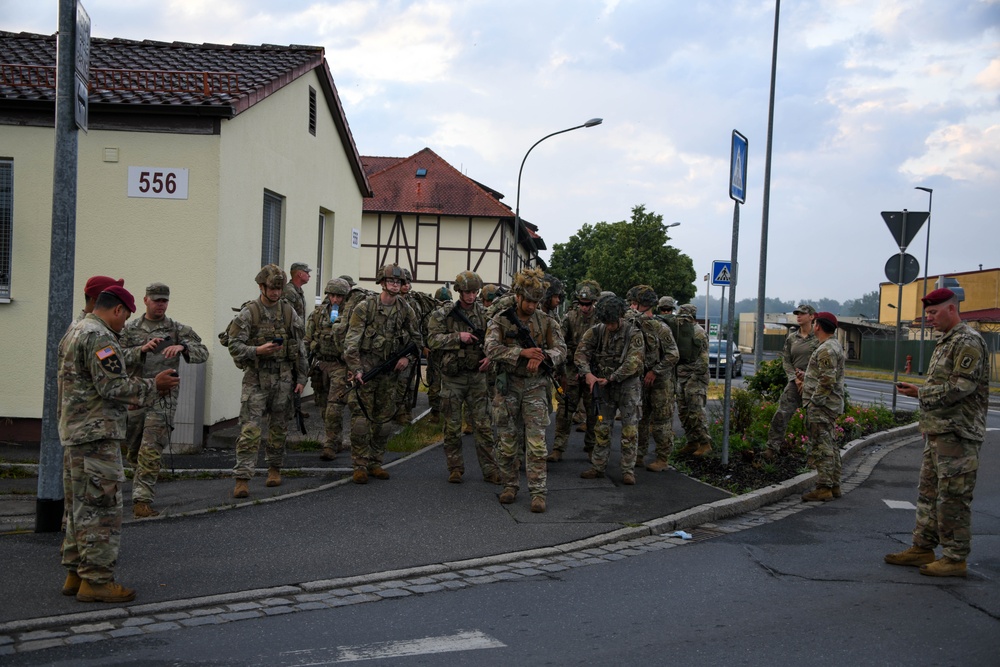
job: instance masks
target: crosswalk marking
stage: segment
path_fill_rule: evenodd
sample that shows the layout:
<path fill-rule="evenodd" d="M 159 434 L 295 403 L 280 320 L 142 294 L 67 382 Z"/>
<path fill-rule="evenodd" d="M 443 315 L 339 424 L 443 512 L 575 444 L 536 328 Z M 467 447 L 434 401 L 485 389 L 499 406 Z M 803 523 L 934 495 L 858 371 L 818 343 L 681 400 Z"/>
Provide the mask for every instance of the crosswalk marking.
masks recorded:
<path fill-rule="evenodd" d="M 299 665 L 303 667 L 307 665 L 321 665 L 441 653 L 507 647 L 504 643 L 479 631 L 460 631 L 453 635 L 371 643 L 366 645 L 344 646 L 286 652 L 281 655 L 283 660 L 295 659 L 285 664 Z"/>
<path fill-rule="evenodd" d="M 903 501 L 883 499 L 883 501 L 888 507 L 892 509 L 896 509 L 915 510 L 916 506 L 912 503 L 908 501 Z"/>

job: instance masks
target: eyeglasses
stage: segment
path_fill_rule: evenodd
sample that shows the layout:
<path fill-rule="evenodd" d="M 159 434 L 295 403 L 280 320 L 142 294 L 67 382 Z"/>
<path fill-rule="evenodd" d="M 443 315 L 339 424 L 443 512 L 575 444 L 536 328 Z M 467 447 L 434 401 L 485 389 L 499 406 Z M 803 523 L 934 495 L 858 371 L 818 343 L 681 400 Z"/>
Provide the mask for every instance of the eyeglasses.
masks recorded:
<path fill-rule="evenodd" d="M 401 285 L 402 283 L 401 279 L 395 278 L 386 278 L 385 280 L 386 284 L 390 284 Z"/>

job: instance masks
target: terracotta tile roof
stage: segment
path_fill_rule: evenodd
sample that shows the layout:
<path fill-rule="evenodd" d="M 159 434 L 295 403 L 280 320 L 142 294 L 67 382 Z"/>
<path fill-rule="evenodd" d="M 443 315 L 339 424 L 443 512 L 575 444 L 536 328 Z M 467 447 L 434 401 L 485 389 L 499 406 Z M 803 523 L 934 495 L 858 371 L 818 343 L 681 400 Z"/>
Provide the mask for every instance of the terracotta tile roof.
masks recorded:
<path fill-rule="evenodd" d="M 406 159 L 407 158 L 395 157 L 361 156 L 361 161 L 366 175 L 371 176 Z"/>
<path fill-rule="evenodd" d="M 374 194 L 373 198 L 364 201 L 364 212 L 379 212 L 513 218 L 513 211 L 489 193 L 496 191 L 485 189 L 453 167 L 429 148 L 424 149 L 408 158 L 386 158 L 362 157 Z M 424 176 L 416 176 L 419 169 L 427 170 Z M 368 172 L 368 165 L 380 169 Z"/>
<path fill-rule="evenodd" d="M 307 73 L 317 70 L 320 88 L 331 110 L 338 133 L 363 196 L 370 196 L 369 185 L 322 47 L 298 45 L 226 45 L 91 38 L 90 112 L 92 122 L 104 110 L 127 110 L 142 113 L 165 113 L 232 118 Z M 51 112 L 44 109 L 55 102 L 54 72 L 57 44 L 57 36 L 0 31 L 0 109 L 42 109 L 51 119 Z M 165 85 L 164 72 L 175 72 L 169 79 L 174 85 Z M 236 77 L 222 77 L 219 73 L 234 73 Z M 106 78 L 101 70 L 111 71 Z M 109 83 L 114 77 L 120 84 Z"/>

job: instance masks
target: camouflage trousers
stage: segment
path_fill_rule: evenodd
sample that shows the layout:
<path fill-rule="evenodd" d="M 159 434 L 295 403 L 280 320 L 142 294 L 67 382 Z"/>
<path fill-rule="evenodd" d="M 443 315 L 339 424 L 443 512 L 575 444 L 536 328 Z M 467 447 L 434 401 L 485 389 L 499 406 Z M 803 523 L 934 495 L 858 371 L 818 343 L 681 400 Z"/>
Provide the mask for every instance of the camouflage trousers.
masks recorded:
<path fill-rule="evenodd" d="M 806 424 L 808 436 L 808 448 L 807 462 L 810 467 L 814 467 L 817 471 L 817 487 L 826 487 L 831 488 L 840 485 L 841 479 L 842 465 L 839 446 L 834 442 L 833 433 L 836 423 L 836 415 L 819 408 L 810 407 L 807 413 Z"/>
<path fill-rule="evenodd" d="M 370 470 L 381 466 L 384 457 L 388 435 L 385 425 L 396 413 L 397 406 L 398 374 L 390 372 L 381 375 L 348 393 L 348 405 L 351 411 L 351 431 L 350 435 L 353 466 Z"/>
<path fill-rule="evenodd" d="M 499 384 L 493 402 L 494 423 L 497 430 L 496 457 L 504 488 L 518 490 L 520 474 L 519 455 L 519 442 L 525 442 L 528 489 L 532 497 L 545 497 L 547 480 L 545 431 L 549 422 L 551 409 L 551 385 L 548 377 L 540 376 L 526 378 L 505 374 L 506 380 L 498 379 Z"/>
<path fill-rule="evenodd" d="M 443 430 L 444 438 L 443 446 L 448 470 L 464 473 L 465 469 L 462 448 L 462 416 L 464 407 L 466 418 L 473 429 L 477 458 L 484 477 L 492 475 L 498 470 L 495 458 L 491 419 L 488 413 L 488 395 L 486 374 L 472 371 L 456 375 L 442 375 L 441 397 L 441 412 L 444 422 Z"/>
<path fill-rule="evenodd" d="M 583 378 L 574 373 L 566 376 L 563 385 L 564 394 L 557 394 L 558 407 L 557 411 L 553 451 L 565 452 L 573 423 L 573 416 L 582 398 L 586 411 L 586 432 L 584 438 L 584 451 L 588 453 L 592 452 L 595 441 L 594 431 L 597 419 L 596 414 L 593 413 L 591 395 Z"/>
<path fill-rule="evenodd" d="M 310 376 L 315 394 L 316 402 L 322 413 L 325 427 L 325 437 L 323 445 L 338 451 L 344 448 L 343 427 L 343 418 L 346 407 L 346 398 L 342 395 L 346 385 L 348 372 L 345 365 L 338 361 L 317 361 Z M 341 396 L 340 400 L 333 400 L 337 396 Z"/>
<path fill-rule="evenodd" d="M 440 412 L 440 399 L 442 375 L 440 368 L 440 354 L 433 352 L 428 356 L 426 368 L 426 378 L 428 401 L 431 409 L 435 412 Z"/>
<path fill-rule="evenodd" d="M 236 462 L 233 472 L 236 479 L 249 479 L 253 477 L 264 428 L 269 429 L 265 449 L 266 460 L 269 467 L 281 468 L 284 460 L 287 434 L 287 423 L 292 413 L 292 368 L 290 363 L 281 362 L 269 364 L 259 368 L 252 368 L 245 371 L 242 384 L 240 422 L 240 432 L 236 441 Z"/>
<path fill-rule="evenodd" d="M 398 374 L 398 380 L 397 395 L 399 399 L 396 413 L 396 417 L 404 415 L 409 419 L 412 415 L 412 407 L 409 403 L 410 397 L 408 393 L 412 389 L 413 374 L 414 370 L 413 366 L 408 365 L 403 371 Z M 420 367 L 416 366 L 416 372 L 419 372 Z"/>
<path fill-rule="evenodd" d="M 99 440 L 92 442 L 64 447 L 63 482 L 66 527 L 62 548 L 62 566 L 92 583 L 105 583 L 112 580 L 119 551 L 122 522 L 122 484 L 125 478 L 121 458 L 121 440 Z"/>
<path fill-rule="evenodd" d="M 656 445 L 655 454 L 657 460 L 667 461 L 674 446 L 673 419 L 674 413 L 674 384 L 672 375 L 658 376 L 651 387 L 642 387 L 641 415 L 638 427 L 637 459 L 640 463 L 649 451 L 649 438 L 651 434 Z"/>
<path fill-rule="evenodd" d="M 789 381 L 780 396 L 778 409 L 771 420 L 767 440 L 767 449 L 776 452 L 780 451 L 785 443 L 785 434 L 789 420 L 802 405 L 801 393 L 794 381 Z"/>
<path fill-rule="evenodd" d="M 634 472 L 637 448 L 639 411 L 642 391 L 641 381 L 637 375 L 620 383 L 608 383 L 605 387 L 605 400 L 600 403 L 600 417 L 595 428 L 595 446 L 590 458 L 593 468 L 602 472 L 606 470 L 610 452 L 611 429 L 615 421 L 616 411 L 621 413 L 621 470 L 623 474 Z"/>
<path fill-rule="evenodd" d="M 129 411 L 126 437 L 129 447 L 128 459 L 134 462 L 132 497 L 133 502 L 153 502 L 155 494 L 155 487 L 162 464 L 162 452 L 170 444 L 171 426 L 174 416 L 174 405 L 172 401 L 169 405 Z"/>
<path fill-rule="evenodd" d="M 915 528 L 913 532 L 913 542 L 915 546 L 931 549 L 940 545 L 945 557 L 958 561 L 966 560 L 971 548 L 971 508 L 979 464 L 979 453 L 982 442 L 961 438 L 953 433 L 926 435 L 920 473 Z"/>
<path fill-rule="evenodd" d="M 711 439 L 708 433 L 706 406 L 707 398 L 707 378 L 696 376 L 678 376 L 678 384 L 676 394 L 676 398 L 680 421 L 684 429 L 688 445 L 698 446 L 711 443 Z"/>

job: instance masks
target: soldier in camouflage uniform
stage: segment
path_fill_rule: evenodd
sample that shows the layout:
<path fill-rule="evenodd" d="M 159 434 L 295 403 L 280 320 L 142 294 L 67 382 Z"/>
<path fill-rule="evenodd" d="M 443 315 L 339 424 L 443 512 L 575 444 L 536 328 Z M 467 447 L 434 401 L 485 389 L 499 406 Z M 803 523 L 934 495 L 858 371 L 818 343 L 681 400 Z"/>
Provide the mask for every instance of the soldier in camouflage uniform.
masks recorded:
<path fill-rule="evenodd" d="M 440 419 L 441 395 L 441 374 L 440 370 L 441 358 L 441 353 L 432 351 L 428 347 L 425 352 L 427 358 L 426 371 L 426 378 L 428 402 L 431 410 L 429 418 L 432 423 L 437 423 Z M 435 292 L 434 297 L 436 301 L 443 305 L 452 301 L 452 296 L 447 287 L 443 286 Z M 426 323 L 429 312 L 422 312 L 420 321 Z"/>
<path fill-rule="evenodd" d="M 702 457 L 712 451 L 712 443 L 708 431 L 706 407 L 709 378 L 708 353 L 708 338 L 703 328 L 695 322 L 696 308 L 694 304 L 681 305 L 677 320 L 678 332 L 676 340 L 680 357 L 676 369 L 677 380 L 676 397 L 680 420 L 684 429 L 687 442 L 679 453 Z"/>
<path fill-rule="evenodd" d="M 579 285 L 577 291 L 577 305 L 568 312 L 562 321 L 562 329 L 567 350 L 567 359 L 561 381 L 564 393 L 557 396 L 558 404 L 553 450 L 547 459 L 551 462 L 561 461 L 566 449 L 573 421 L 573 415 L 582 398 L 586 412 L 586 432 L 584 438 L 584 450 L 588 455 L 592 452 L 595 441 L 594 429 L 598 418 L 591 408 L 591 393 L 586 386 L 583 376 L 578 372 L 575 361 L 575 353 L 583 334 L 595 324 L 594 305 L 601 291 L 599 283 L 592 280 L 583 280 Z"/>
<path fill-rule="evenodd" d="M 782 354 L 782 364 L 788 380 L 779 400 L 779 406 L 770 423 L 765 458 L 773 460 L 785 444 L 785 432 L 789 420 L 802 405 L 803 375 L 813 352 L 820 345 L 814 332 L 815 309 L 807 304 L 801 304 L 793 312 L 797 319 L 799 329 L 786 337 Z"/>
<path fill-rule="evenodd" d="M 345 343 L 344 359 L 356 388 L 348 393 L 348 403 L 351 410 L 351 445 L 354 470 L 353 481 L 358 484 L 366 484 L 370 476 L 380 479 L 389 479 L 389 474 L 382 466 L 387 439 L 384 425 L 395 416 L 398 400 L 398 374 L 408 366 L 417 362 L 417 355 L 404 356 L 399 359 L 392 370 L 361 384 L 364 373 L 390 358 L 403 347 L 412 342 L 419 348 L 423 345 L 416 315 L 410 306 L 398 296 L 404 276 L 402 269 L 396 264 L 383 266 L 379 271 L 377 282 L 382 285 L 381 293 L 369 297 L 357 305 L 351 313 Z"/>
<path fill-rule="evenodd" d="M 644 364 L 642 376 L 642 391 L 641 416 L 638 427 L 637 466 L 642 466 L 649 446 L 650 434 L 656 443 L 655 458 L 646 468 L 651 471 L 658 472 L 668 468 L 668 460 L 673 448 L 674 379 L 676 365 L 679 359 L 679 352 L 671 330 L 666 324 L 653 316 L 653 310 L 658 301 L 655 291 L 649 285 L 640 285 L 637 290 L 635 310 L 638 315 L 636 322 L 641 328 L 644 338 Z"/>
<path fill-rule="evenodd" d="M 489 309 L 492 304 L 500 295 L 498 286 L 493 284 L 487 284 L 481 290 L 480 295 L 481 303 L 485 309 Z"/>
<path fill-rule="evenodd" d="M 522 437 L 525 444 L 528 486 L 531 497 L 531 511 L 537 513 L 546 511 L 546 453 L 545 433 L 551 410 L 551 372 L 565 360 L 566 349 L 558 321 L 538 309 L 539 302 L 544 300 L 546 287 L 543 271 L 536 269 L 525 269 L 515 276 L 514 292 L 516 304 L 494 316 L 487 327 L 485 350 L 487 356 L 497 368 L 496 392 L 493 403 L 494 422 L 498 435 L 496 454 L 504 487 L 499 499 L 502 504 L 513 504 L 519 487 L 520 466 L 518 459 L 518 445 Z"/>
<path fill-rule="evenodd" d="M 982 336 L 961 320 L 958 297 L 948 288 L 939 288 L 923 297 L 925 321 L 942 334 L 931 356 L 924 385 L 920 387 L 907 383 L 899 383 L 899 393 L 920 399 L 920 427 L 925 439 L 918 489 L 916 520 L 911 547 L 903 552 L 885 555 L 885 561 L 890 564 L 920 566 L 920 574 L 932 576 L 966 576 L 966 561 L 971 548 L 971 508 L 979 464 L 979 452 L 985 436 L 989 393 L 989 353 Z M 936 560 L 934 550 L 940 544 L 943 556 Z"/>
<path fill-rule="evenodd" d="M 550 285 L 546 290 L 545 298 L 541 305 L 543 312 L 556 318 L 558 309 L 565 296 L 565 289 L 561 280 L 550 274 L 546 273 L 544 279 Z"/>
<path fill-rule="evenodd" d="M 419 372 L 419 364 L 409 365 L 398 374 L 399 385 L 397 392 L 400 398 L 395 419 L 398 424 L 407 425 L 412 421 L 412 407 L 409 403 L 409 392 L 412 385 L 414 371 Z M 426 332 L 422 329 L 426 313 L 423 312 L 420 302 L 417 298 L 411 296 L 412 284 L 412 275 L 408 268 L 402 268 L 403 276 L 400 288 L 399 298 L 407 303 L 413 310 L 421 325 L 421 334 L 426 341 Z"/>
<path fill-rule="evenodd" d="M 325 431 L 323 446 L 320 458 L 326 461 L 334 460 L 337 453 L 345 448 L 343 438 L 343 420 L 346 403 L 343 397 L 346 392 L 347 370 L 342 357 L 342 346 L 335 335 L 334 325 L 340 319 L 345 300 L 350 292 L 350 286 L 344 279 L 335 278 L 328 281 L 325 291 L 326 298 L 310 315 L 306 323 L 305 343 L 310 356 L 313 360 L 310 377 L 317 404 L 324 419 Z"/>
<path fill-rule="evenodd" d="M 102 291 L 114 285 L 124 287 L 124 279 L 114 279 L 107 276 L 96 275 L 89 278 L 86 283 L 84 289 L 84 308 L 73 321 L 73 324 L 83 319 L 85 316 L 93 311 L 96 299 Z"/>
<path fill-rule="evenodd" d="M 290 304 L 280 299 L 286 280 L 285 272 L 272 263 L 261 268 L 255 279 L 259 287 L 260 296 L 243 307 L 227 328 L 229 351 L 236 365 L 244 371 L 241 394 L 240 431 L 236 441 L 236 461 L 233 472 L 235 479 L 233 498 L 245 498 L 249 496 L 248 482 L 254 473 L 264 427 L 269 430 L 265 450 L 268 466 L 267 487 L 281 485 L 280 471 L 284 461 L 288 421 L 293 413 L 292 394 L 301 394 L 308 372 L 304 343 L 304 324 Z"/>
<path fill-rule="evenodd" d="M 58 403 L 57 416 L 60 439 L 64 447 L 63 480 L 65 503 L 65 536 L 61 548 L 62 564 L 68 571 L 61 593 L 85 602 L 126 602 L 135 598 L 135 591 L 114 582 L 114 570 L 119 551 L 122 519 L 121 485 L 125 480 L 120 452 L 126 435 L 127 405 L 151 405 L 157 396 L 171 392 L 180 383 L 170 370 L 164 370 L 151 379 L 128 377 L 117 336 L 135 307 L 134 297 L 120 285 L 112 285 L 96 297 L 93 310 L 70 328 L 60 342 L 58 354 Z"/>
<path fill-rule="evenodd" d="M 815 335 L 819 345 L 811 355 L 802 378 L 802 400 L 806 410 L 806 423 L 808 436 L 810 465 L 815 466 L 818 472 L 816 489 L 801 496 L 804 502 L 828 501 L 840 496 L 841 461 L 839 446 L 834 442 L 833 435 L 837 417 L 844 412 L 844 377 L 845 357 L 842 347 L 834 334 L 838 325 L 837 318 L 830 312 L 815 313 Z"/>
<path fill-rule="evenodd" d="M 302 287 L 309 282 L 311 275 L 311 269 L 306 263 L 296 262 L 291 265 L 289 272 L 289 279 L 283 289 L 281 298 L 292 306 L 300 319 L 304 322 L 306 318 L 306 298 Z"/>
<path fill-rule="evenodd" d="M 454 287 L 459 296 L 454 305 L 446 305 L 432 312 L 428 319 L 428 346 L 432 352 L 440 352 L 441 366 L 441 409 L 444 420 L 444 448 L 450 483 L 460 483 L 465 470 L 461 443 L 463 409 L 473 429 L 477 456 L 485 481 L 496 484 L 501 482 L 494 454 L 494 445 L 488 408 L 487 373 L 491 363 L 482 350 L 487 322 L 485 309 L 477 299 L 482 282 L 478 275 L 470 271 L 464 271 L 455 278 Z"/>
<path fill-rule="evenodd" d="M 168 285 L 157 282 L 147 286 L 144 301 L 146 313 L 138 319 L 133 320 L 125 327 L 120 342 L 122 349 L 147 349 L 141 356 L 137 365 L 128 369 L 136 377 L 152 378 L 164 370 L 177 371 L 182 358 L 189 364 L 205 363 L 210 352 L 192 328 L 166 316 L 170 293 Z M 155 495 L 154 491 L 161 465 L 162 450 L 169 445 L 176 407 L 177 390 L 161 398 L 152 407 L 129 410 L 127 427 L 128 459 L 135 467 L 132 495 L 134 519 L 158 516 L 158 512 L 151 507 Z M 151 343 L 156 346 L 151 349 L 147 346 Z"/>
<path fill-rule="evenodd" d="M 635 321 L 625 317 L 626 309 L 624 301 L 616 296 L 606 296 L 598 300 L 595 309 L 598 323 L 585 332 L 574 357 L 579 373 L 584 376 L 588 388 L 592 393 L 596 384 L 603 393 L 595 431 L 595 446 L 590 458 L 592 466 L 579 475 L 585 479 L 604 478 L 610 452 L 610 435 L 616 412 L 620 412 L 622 425 L 621 436 L 621 467 L 623 485 L 634 485 L 639 412 L 641 400 L 641 374 L 643 370 L 644 340 L 641 328 Z"/>

